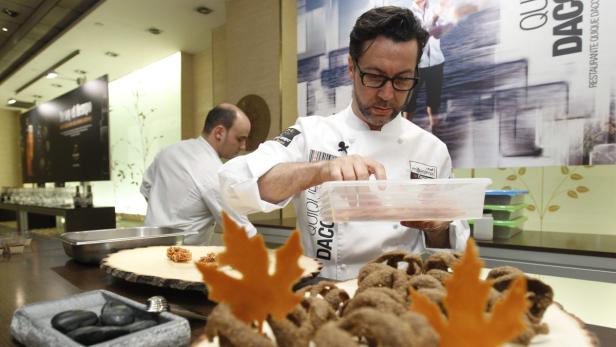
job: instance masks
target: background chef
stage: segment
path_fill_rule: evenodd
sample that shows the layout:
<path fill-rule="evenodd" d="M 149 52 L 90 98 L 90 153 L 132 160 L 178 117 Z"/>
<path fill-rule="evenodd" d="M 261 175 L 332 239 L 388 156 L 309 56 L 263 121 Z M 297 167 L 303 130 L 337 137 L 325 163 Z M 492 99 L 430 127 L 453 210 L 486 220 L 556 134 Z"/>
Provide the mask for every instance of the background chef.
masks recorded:
<path fill-rule="evenodd" d="M 316 194 L 319 184 L 333 180 L 366 180 L 373 174 L 377 179 L 448 178 L 451 173 L 451 160 L 445 144 L 437 138 L 399 115 L 417 83 L 417 64 L 429 35 L 408 9 L 389 6 L 374 8 L 361 15 L 356 22 L 350 36 L 348 73 L 353 83 L 352 103 L 341 112 L 327 117 L 315 116 L 299 118 L 295 125 L 285 130 L 277 137 L 260 145 L 256 151 L 229 161 L 219 171 L 221 192 L 227 203 L 241 213 L 267 212 L 283 207 L 293 200 L 306 254 L 320 259 L 324 264 L 321 276 L 340 280 L 356 277 L 360 267 L 368 261 L 386 251 L 400 249 L 420 252 L 430 247 L 462 250 L 469 235 L 468 223 L 462 222 L 363 222 L 329 223 L 320 219 L 318 212 L 320 207 Z"/>

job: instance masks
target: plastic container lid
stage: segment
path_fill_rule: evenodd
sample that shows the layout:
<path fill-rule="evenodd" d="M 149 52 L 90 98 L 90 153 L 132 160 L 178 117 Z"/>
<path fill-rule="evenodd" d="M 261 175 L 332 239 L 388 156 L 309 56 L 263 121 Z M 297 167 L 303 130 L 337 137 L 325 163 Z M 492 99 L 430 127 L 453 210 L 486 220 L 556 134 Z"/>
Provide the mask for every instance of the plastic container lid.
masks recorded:
<path fill-rule="evenodd" d="M 523 203 L 522 204 L 506 205 L 484 205 L 484 210 L 499 211 L 501 211 L 514 212 L 524 208 L 528 205 Z"/>
<path fill-rule="evenodd" d="M 515 196 L 527 194 L 530 192 L 527 190 L 487 190 L 485 193 L 486 196 Z"/>
<path fill-rule="evenodd" d="M 473 178 L 469 179 L 444 179 L 398 180 L 337 181 L 326 182 L 317 188 L 321 204 L 320 209 L 321 217 L 327 221 L 337 222 L 358 221 L 379 221 L 448 220 L 480 218 L 483 214 L 483 206 L 485 190 L 492 181 L 487 178 Z"/>
<path fill-rule="evenodd" d="M 525 222 L 528 218 L 526 216 L 522 216 L 511 220 L 494 220 L 493 223 L 494 226 L 510 228 L 515 228 L 519 226 Z"/>

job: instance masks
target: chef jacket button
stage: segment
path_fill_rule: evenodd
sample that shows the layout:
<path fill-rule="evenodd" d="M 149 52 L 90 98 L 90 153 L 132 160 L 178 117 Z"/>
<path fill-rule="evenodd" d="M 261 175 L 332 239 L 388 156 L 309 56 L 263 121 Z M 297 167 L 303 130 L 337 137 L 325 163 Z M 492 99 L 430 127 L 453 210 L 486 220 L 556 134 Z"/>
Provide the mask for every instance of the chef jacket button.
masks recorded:
<path fill-rule="evenodd" d="M 394 230 L 396 230 L 400 227 L 399 226 L 398 224 L 394 224 L 393 227 Z"/>
<path fill-rule="evenodd" d="M 402 144 L 404 142 L 402 138 L 398 138 L 397 142 L 398 144 Z"/>
<path fill-rule="evenodd" d="M 345 271 L 346 269 L 346 264 L 342 264 L 338 267 L 340 267 L 340 270 Z"/>

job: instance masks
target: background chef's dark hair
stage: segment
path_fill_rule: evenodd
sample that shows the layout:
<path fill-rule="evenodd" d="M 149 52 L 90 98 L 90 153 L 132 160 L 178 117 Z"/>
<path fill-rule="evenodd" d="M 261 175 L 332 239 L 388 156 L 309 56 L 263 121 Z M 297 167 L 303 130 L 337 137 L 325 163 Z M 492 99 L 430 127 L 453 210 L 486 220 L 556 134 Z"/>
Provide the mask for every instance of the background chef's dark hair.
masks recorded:
<path fill-rule="evenodd" d="M 416 19 L 411 10 L 395 6 L 386 6 L 382 7 L 376 7 L 362 14 L 357 20 L 350 34 L 349 53 L 354 61 L 358 61 L 365 49 L 363 46 L 364 42 L 372 40 L 378 36 L 382 35 L 396 42 L 404 42 L 417 39 L 419 48 L 417 61 L 419 62 L 425 45 L 429 36 L 428 32 L 422 28 L 420 22 Z"/>
<path fill-rule="evenodd" d="M 237 116 L 237 112 L 233 109 L 225 106 L 217 105 L 211 110 L 207 114 L 203 130 L 204 134 L 209 134 L 216 126 L 221 125 L 227 130 L 231 128 Z"/>

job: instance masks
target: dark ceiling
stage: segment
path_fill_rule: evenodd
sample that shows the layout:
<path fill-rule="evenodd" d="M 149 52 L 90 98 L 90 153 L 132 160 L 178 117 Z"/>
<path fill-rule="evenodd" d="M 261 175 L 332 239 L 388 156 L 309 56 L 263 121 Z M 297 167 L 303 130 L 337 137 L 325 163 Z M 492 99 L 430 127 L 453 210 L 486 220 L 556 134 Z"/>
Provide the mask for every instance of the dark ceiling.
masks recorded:
<path fill-rule="evenodd" d="M 104 1 L 105 0 L 0 0 L 0 85 L 29 61 L 50 44 L 64 32 Z"/>

